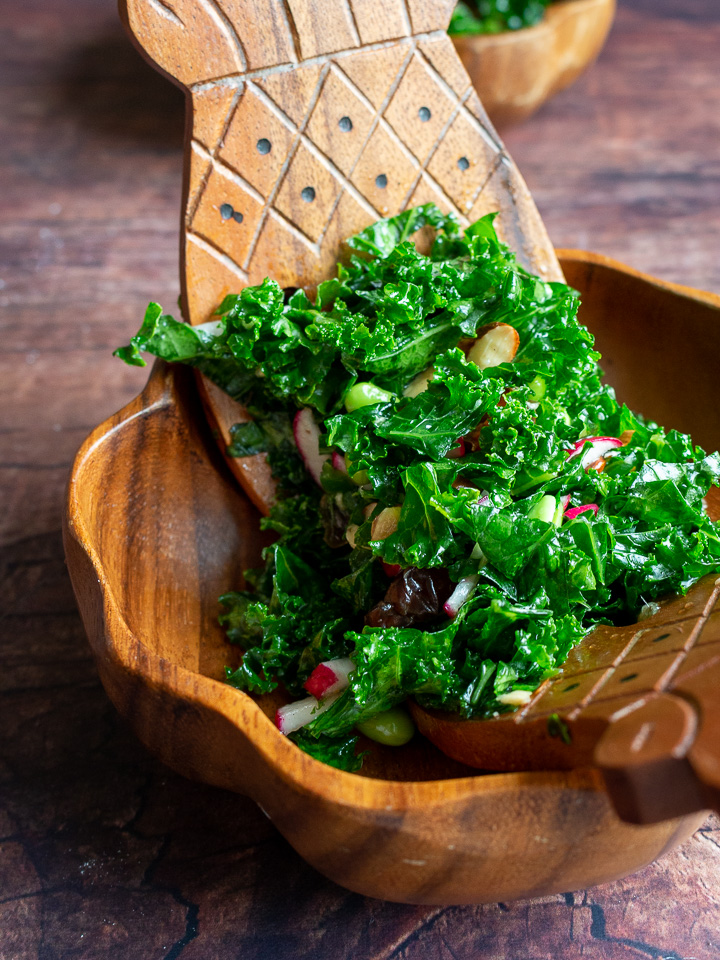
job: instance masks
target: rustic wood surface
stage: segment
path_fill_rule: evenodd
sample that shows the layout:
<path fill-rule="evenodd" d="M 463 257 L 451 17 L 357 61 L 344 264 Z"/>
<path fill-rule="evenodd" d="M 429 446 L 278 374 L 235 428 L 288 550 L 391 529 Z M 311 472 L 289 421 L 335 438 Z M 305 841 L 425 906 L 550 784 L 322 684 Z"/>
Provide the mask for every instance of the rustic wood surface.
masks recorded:
<path fill-rule="evenodd" d="M 0 126 L 0 236 L 2 336 L 0 343 L 0 474 L 3 618 L 0 683 L 0 957 L 5 958 L 259 958 L 499 958 L 612 960 L 627 957 L 716 959 L 720 953 L 720 824 L 713 818 L 681 850 L 623 882 L 539 901 L 440 910 L 381 903 L 344 892 L 306 866 L 248 800 L 175 777 L 143 752 L 104 697 L 90 659 L 63 565 L 60 531 L 62 492 L 72 456 L 89 429 L 136 394 L 146 378 L 111 359 L 108 352 L 133 331 L 149 297 L 170 305 L 176 299 L 182 122 L 182 97 L 141 62 L 122 35 L 112 3 L 95 0 L 17 1 L 3 6 Z M 670 280 L 720 292 L 720 195 L 717 172 L 720 16 L 715 0 L 621 0 L 616 26 L 596 67 L 505 139 L 540 207 L 555 245 L 595 249 Z"/>

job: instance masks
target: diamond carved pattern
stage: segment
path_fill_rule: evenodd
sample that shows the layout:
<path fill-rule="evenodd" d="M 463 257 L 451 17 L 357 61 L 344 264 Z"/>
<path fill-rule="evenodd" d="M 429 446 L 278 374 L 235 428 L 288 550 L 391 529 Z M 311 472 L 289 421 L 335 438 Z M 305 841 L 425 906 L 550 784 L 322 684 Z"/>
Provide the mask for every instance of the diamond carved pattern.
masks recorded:
<path fill-rule="evenodd" d="M 487 181 L 498 153 L 487 142 L 474 122 L 462 111 L 453 121 L 427 166 L 428 171 L 441 186 L 462 213 L 466 214 L 471 210 L 475 200 L 482 187 Z"/>
<path fill-rule="evenodd" d="M 322 93 L 313 111 L 305 132 L 313 142 L 345 175 L 349 174 L 371 129 L 375 114 L 355 92 L 349 82 L 337 71 L 331 69 L 323 86 Z"/>
<path fill-rule="evenodd" d="M 295 138 L 292 127 L 281 119 L 262 99 L 251 84 L 247 84 L 242 96 L 234 112 L 219 152 L 221 158 L 231 166 L 236 166 L 238 157 L 253 157 L 253 163 L 243 163 L 242 176 L 265 197 L 269 196 L 280 175 Z"/>
<path fill-rule="evenodd" d="M 177 67 L 163 61 L 163 67 L 184 82 L 192 92 L 195 141 L 186 224 L 186 246 L 195 236 L 204 242 L 203 256 L 218 258 L 218 285 L 229 269 L 249 278 L 295 271 L 296 280 L 309 288 L 332 271 L 340 242 L 340 222 L 360 229 L 379 215 L 393 215 L 412 203 L 433 202 L 465 221 L 497 171 L 502 149 L 472 93 L 467 75 L 442 28 L 449 17 L 452 0 L 289 0 L 284 5 L 272 0 L 231 0 L 215 18 L 215 33 L 225 38 L 228 70 L 207 75 L 207 35 L 190 15 L 170 29 L 154 0 L 125 0 L 131 28 L 149 51 L 150 37 L 172 32 Z M 505 200 L 501 228 L 520 235 L 531 203 L 522 210 L 514 189 Z M 521 260 L 542 270 L 543 238 L 521 252 Z M 191 323 L 207 319 L 190 312 Z M 274 247 L 289 244 L 285 256 Z M 530 219 L 530 233 L 539 221 Z"/>
<path fill-rule="evenodd" d="M 329 219 L 342 186 L 336 177 L 312 150 L 303 141 L 294 155 L 273 206 L 314 242 L 318 241 Z"/>
<path fill-rule="evenodd" d="M 425 161 L 437 144 L 456 106 L 455 97 L 448 94 L 432 69 L 421 57 L 415 53 L 385 113 L 385 118 L 420 162 Z"/>
<path fill-rule="evenodd" d="M 418 166 L 401 148 L 394 137 L 382 126 L 378 126 L 369 141 L 352 175 L 352 182 L 380 214 L 385 215 L 402 204 L 419 172 Z"/>
<path fill-rule="evenodd" d="M 253 238 L 262 214 L 262 203 L 229 174 L 216 165 L 212 169 L 206 182 L 191 222 L 192 231 L 207 239 L 221 251 L 226 251 L 236 264 L 243 264 L 250 252 Z"/>

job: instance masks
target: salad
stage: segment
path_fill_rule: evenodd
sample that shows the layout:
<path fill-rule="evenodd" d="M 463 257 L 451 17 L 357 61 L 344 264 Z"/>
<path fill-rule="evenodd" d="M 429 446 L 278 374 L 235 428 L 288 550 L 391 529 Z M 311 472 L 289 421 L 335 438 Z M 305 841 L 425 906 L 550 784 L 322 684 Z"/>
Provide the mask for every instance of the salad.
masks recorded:
<path fill-rule="evenodd" d="M 282 685 L 292 701 L 278 710 L 277 725 L 307 752 L 344 769 L 358 769 L 357 730 L 384 742 L 402 743 L 413 733 L 410 719 L 397 708 L 406 698 L 468 718 L 490 718 L 526 703 L 537 686 L 561 666 L 571 648 L 598 623 L 631 623 L 652 611 L 656 597 L 685 590 L 706 573 L 720 570 L 720 528 L 708 518 L 703 498 L 720 477 L 720 457 L 695 447 L 687 435 L 665 430 L 619 403 L 611 387 L 603 384 L 592 336 L 577 320 L 579 295 L 565 284 L 545 282 L 527 272 L 498 238 L 489 214 L 462 231 L 453 217 L 430 204 L 378 222 L 347 241 L 353 256 L 310 299 L 302 289 L 283 290 L 271 279 L 225 298 L 213 321 L 191 328 L 150 303 L 141 330 L 117 355 L 130 364 L 144 364 L 142 352 L 194 366 L 247 407 L 254 420 L 232 427 L 231 457 L 265 453 L 277 482 L 277 501 L 261 525 L 277 535 L 260 569 L 247 572 L 247 588 L 220 597 L 228 638 L 244 650 L 240 667 L 227 670 L 226 682 L 248 693 L 265 694 Z M 425 226 L 436 231 L 430 255 L 419 253 L 410 237 Z"/>
<path fill-rule="evenodd" d="M 545 11 L 551 0 L 466 0 L 460 1 L 454 9 L 448 30 L 448 34 L 494 34 L 512 30 L 517 30 L 538 24 L 543 18 Z"/>

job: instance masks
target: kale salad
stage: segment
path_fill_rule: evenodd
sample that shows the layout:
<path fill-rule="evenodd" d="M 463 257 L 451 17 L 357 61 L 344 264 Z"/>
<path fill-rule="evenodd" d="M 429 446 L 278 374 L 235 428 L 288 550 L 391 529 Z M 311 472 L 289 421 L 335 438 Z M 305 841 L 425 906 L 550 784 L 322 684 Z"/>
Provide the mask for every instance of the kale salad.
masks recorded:
<path fill-rule="evenodd" d="M 460 1 L 454 9 L 448 30 L 448 34 L 493 34 L 526 28 L 540 23 L 551 0 L 466 0 Z"/>
<path fill-rule="evenodd" d="M 260 569 L 247 572 L 247 589 L 225 593 L 220 618 L 230 640 L 244 650 L 240 667 L 227 670 L 227 682 L 248 693 L 269 693 L 281 684 L 293 701 L 278 710 L 277 725 L 309 753 L 346 770 L 358 769 L 357 730 L 383 742 L 403 743 L 413 733 L 410 719 L 397 708 L 406 698 L 468 718 L 489 718 L 523 705 L 541 682 L 559 669 L 573 645 L 598 623 L 630 623 L 653 610 L 656 597 L 685 590 L 706 573 L 720 570 L 720 527 L 707 516 L 704 497 L 720 477 L 720 457 L 630 411 L 603 382 L 591 333 L 577 321 L 579 295 L 565 284 L 545 282 L 527 272 L 497 237 L 490 214 L 461 231 L 455 219 L 430 204 L 378 222 L 347 241 L 353 256 L 310 299 L 302 289 L 284 291 L 271 278 L 224 299 L 213 321 L 192 328 L 150 305 L 139 333 L 116 353 L 129 364 L 144 364 L 142 352 L 194 366 L 247 407 L 254 420 L 233 427 L 230 457 L 265 453 L 277 482 L 277 501 L 261 525 L 277 535 Z M 430 255 L 419 253 L 411 238 L 423 226 L 436 231 Z"/>

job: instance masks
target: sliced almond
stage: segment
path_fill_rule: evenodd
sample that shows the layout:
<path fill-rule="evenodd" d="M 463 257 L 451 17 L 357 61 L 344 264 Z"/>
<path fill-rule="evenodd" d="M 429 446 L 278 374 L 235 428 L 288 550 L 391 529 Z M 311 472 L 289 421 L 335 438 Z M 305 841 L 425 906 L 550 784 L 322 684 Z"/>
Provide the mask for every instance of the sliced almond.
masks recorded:
<path fill-rule="evenodd" d="M 359 528 L 358 524 L 351 523 L 347 526 L 345 534 L 346 539 L 351 548 L 355 550 L 356 542 L 356 535 Z M 377 502 L 373 501 L 365 505 L 363 512 L 366 520 L 368 519 L 377 505 Z"/>
<path fill-rule="evenodd" d="M 513 360 L 517 352 L 519 344 L 519 335 L 516 329 L 509 324 L 501 323 L 493 323 L 482 329 L 467 353 L 467 359 L 482 369 L 498 366 L 503 363 L 508 363 Z"/>
<path fill-rule="evenodd" d="M 434 367 L 430 366 L 425 370 L 420 373 L 408 384 L 403 393 L 404 397 L 415 397 L 427 390 L 429 382 L 434 378 Z"/>
<path fill-rule="evenodd" d="M 392 534 L 397 530 L 401 511 L 401 506 L 384 508 L 378 516 L 373 521 L 371 529 L 371 539 L 374 541 L 383 540 Z"/>

